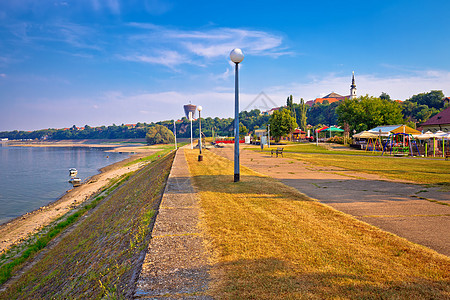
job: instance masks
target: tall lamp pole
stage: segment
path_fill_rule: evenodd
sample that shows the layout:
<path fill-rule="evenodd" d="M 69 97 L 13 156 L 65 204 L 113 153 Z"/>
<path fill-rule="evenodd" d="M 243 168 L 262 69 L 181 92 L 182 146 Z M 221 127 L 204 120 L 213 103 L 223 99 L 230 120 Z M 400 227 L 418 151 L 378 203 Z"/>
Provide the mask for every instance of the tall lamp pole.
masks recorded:
<path fill-rule="evenodd" d="M 235 136 L 234 159 L 234 182 L 240 182 L 239 154 L 239 101 L 238 68 L 238 64 L 243 61 L 244 57 L 242 50 L 238 48 L 236 48 L 231 51 L 230 56 L 231 61 L 235 64 L 235 121 L 234 126 Z"/>
<path fill-rule="evenodd" d="M 175 145 L 175 150 L 177 150 L 177 144 L 176 129 L 176 123 L 174 118 L 174 131 Z"/>
<path fill-rule="evenodd" d="M 268 148 L 270 148 L 270 124 L 268 124 Z"/>
<path fill-rule="evenodd" d="M 202 106 L 198 106 L 197 109 L 199 113 L 199 152 L 198 161 L 202 161 L 203 160 L 202 151 L 202 140 L 201 123 L 201 114 Z"/>
<path fill-rule="evenodd" d="M 191 149 L 193 149 L 193 143 L 192 128 L 192 124 L 193 116 L 192 112 L 189 112 L 190 127 L 191 129 Z"/>

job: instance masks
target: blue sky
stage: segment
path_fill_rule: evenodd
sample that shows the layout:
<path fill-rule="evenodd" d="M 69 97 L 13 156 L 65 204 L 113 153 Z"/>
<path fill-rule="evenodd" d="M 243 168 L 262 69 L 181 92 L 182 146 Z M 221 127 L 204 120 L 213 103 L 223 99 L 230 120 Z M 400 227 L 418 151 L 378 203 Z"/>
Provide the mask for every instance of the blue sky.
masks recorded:
<path fill-rule="evenodd" d="M 337 1 L 332 0 L 302 1 L 243 1 L 233 4 L 229 1 L 95 0 L 16 0 L 0 2 L 0 130 L 28 130 L 88 125 L 93 126 L 177 119 L 183 116 L 183 105 L 190 102 L 203 106 L 202 117 L 234 117 L 234 70 L 229 58 L 230 51 L 237 46 L 243 50 L 246 59 L 240 64 L 241 109 L 262 108 L 259 100 L 248 106 L 263 91 L 276 105 L 283 105 L 291 93 L 295 102 L 312 99 L 334 92 L 348 96 L 353 70 L 355 74 L 358 95 L 378 96 L 384 91 L 396 99 L 404 100 L 415 94 L 437 89 L 450 96 L 450 23 L 447 16 L 450 9 L 450 1 L 391 0 Z"/>

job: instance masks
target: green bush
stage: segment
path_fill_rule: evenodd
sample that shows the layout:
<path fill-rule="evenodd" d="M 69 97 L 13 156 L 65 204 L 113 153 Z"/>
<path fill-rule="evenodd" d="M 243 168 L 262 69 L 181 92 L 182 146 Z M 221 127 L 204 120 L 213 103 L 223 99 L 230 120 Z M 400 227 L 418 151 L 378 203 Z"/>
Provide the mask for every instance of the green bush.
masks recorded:
<path fill-rule="evenodd" d="M 340 136 L 334 136 L 330 138 L 326 141 L 330 143 L 344 144 L 344 137 Z"/>
<path fill-rule="evenodd" d="M 169 129 L 164 126 L 156 124 L 149 129 L 146 135 L 146 140 L 149 145 L 174 143 L 174 135 Z"/>

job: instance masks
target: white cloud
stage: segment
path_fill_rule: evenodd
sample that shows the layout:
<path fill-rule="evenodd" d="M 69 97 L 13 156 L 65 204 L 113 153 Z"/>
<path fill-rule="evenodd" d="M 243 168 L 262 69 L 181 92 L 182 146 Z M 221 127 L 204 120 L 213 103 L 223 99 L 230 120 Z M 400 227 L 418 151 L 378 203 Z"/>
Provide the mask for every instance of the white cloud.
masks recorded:
<path fill-rule="evenodd" d="M 119 15 L 120 13 L 120 4 L 118 0 L 92 0 L 91 3 L 92 6 L 95 11 L 99 11 L 108 10 L 114 14 Z"/>
<path fill-rule="evenodd" d="M 99 120 L 99 113 L 95 111 L 95 120 L 101 124 L 147 122 L 154 122 L 162 120 L 178 119 L 184 116 L 183 105 L 190 103 L 203 106 L 202 117 L 234 117 L 234 88 L 212 88 L 205 92 L 171 91 L 152 93 L 125 94 L 121 92 L 113 91 L 108 92 L 99 98 L 88 100 L 92 103 L 109 103 L 101 106 L 103 119 Z M 392 99 L 404 100 L 415 94 L 429 91 L 434 89 L 443 90 L 446 95 L 450 94 L 447 84 L 450 80 L 450 72 L 429 70 L 422 72 L 422 76 L 415 75 L 411 76 L 388 77 L 384 78 L 369 74 L 355 74 L 358 91 L 358 95 L 378 96 L 383 92 L 388 93 Z M 294 83 L 283 86 L 266 86 L 255 92 L 240 92 L 240 110 L 257 108 L 264 110 L 263 103 L 255 103 L 249 106 L 262 90 L 272 100 L 266 104 L 272 106 L 272 101 L 278 106 L 284 105 L 288 95 L 293 94 L 296 103 L 302 97 L 306 100 L 314 99 L 322 94 L 327 94 L 333 91 L 343 95 L 348 95 L 351 82 L 351 76 L 340 76 L 333 74 L 320 78 L 311 76 L 309 81 L 304 83 Z M 91 112 L 84 112 L 84 106 L 79 106 L 80 112 L 75 114 L 71 111 L 71 119 L 74 115 L 86 116 Z"/>
<path fill-rule="evenodd" d="M 0 77 L 2 78 L 6 78 L 7 77 L 6 74 L 2 73 L 0 73 Z"/>
<path fill-rule="evenodd" d="M 173 6 L 169 1 L 165 0 L 148 0 L 144 2 L 144 3 L 146 11 L 154 15 L 161 15 L 171 10 Z"/>
<path fill-rule="evenodd" d="M 450 91 L 448 84 L 450 81 L 450 72 L 437 70 L 424 70 L 404 75 L 390 76 L 383 77 L 371 74 L 361 74 L 355 73 L 355 77 L 358 97 L 366 94 L 377 97 L 383 92 L 388 94 L 394 99 L 405 100 L 416 94 L 433 90 L 443 90 L 444 94 L 449 95 Z M 309 100 L 326 95 L 331 92 L 335 92 L 342 95 L 349 95 L 351 80 L 351 73 L 346 76 L 342 76 L 334 74 L 329 74 L 323 77 L 311 76 L 308 82 L 299 83 L 299 82 L 292 83 L 282 86 L 273 86 L 264 88 L 264 91 L 269 95 L 286 95 L 293 94 L 298 101 L 300 97 Z"/>
<path fill-rule="evenodd" d="M 126 56 L 121 57 L 122 59 L 131 61 L 163 65 L 173 69 L 177 66 L 183 64 L 188 64 L 192 62 L 186 56 L 181 54 L 176 51 L 168 50 L 164 51 L 156 51 L 156 53 L 149 55 L 142 54 L 138 54 Z"/>
<path fill-rule="evenodd" d="M 68 98 L 63 101 L 38 101 L 33 105 L 28 103 L 16 108 L 26 115 L 41 116 L 30 124 L 28 129 L 55 127 L 81 126 L 87 124 L 93 126 L 128 123 L 145 122 L 154 122 L 163 120 L 178 119 L 184 116 L 183 105 L 191 102 L 196 105 L 203 105 L 202 117 L 234 117 L 234 88 L 217 86 L 204 92 L 174 91 L 175 90 L 153 93 L 144 93 L 128 94 L 115 90 L 104 93 L 98 97 Z M 383 92 L 388 93 L 392 99 L 404 100 L 415 94 L 436 89 L 443 90 L 444 94 L 449 95 L 450 91 L 447 84 L 450 80 L 450 72 L 435 70 L 428 70 L 408 76 L 393 76 L 384 78 L 370 74 L 355 74 L 358 91 L 358 95 L 365 95 L 378 96 Z M 321 78 L 313 75 L 306 83 L 293 83 L 283 86 L 266 86 L 255 92 L 240 92 L 240 110 L 257 108 L 264 110 L 263 103 L 255 103 L 249 106 L 262 90 L 272 100 L 266 103 L 271 107 L 272 101 L 278 106 L 284 105 L 288 95 L 292 94 L 296 103 L 302 97 L 306 100 L 314 99 L 322 93 L 326 94 L 333 91 L 346 96 L 350 88 L 351 76 L 342 76 L 331 74 Z M 4 126 L 23 127 L 23 120 L 19 124 L 17 118 L 6 120 Z M 4 127 L 9 131 L 17 128 Z M 53 120 L 50 125 L 48 120 Z"/>
<path fill-rule="evenodd" d="M 232 28 L 217 28 L 202 30 L 186 30 L 170 29 L 165 27 L 152 24 L 130 23 L 129 25 L 144 31 L 144 33 L 135 34 L 128 37 L 128 49 L 141 49 L 140 51 L 133 50 L 139 54 L 133 54 L 134 58 L 139 56 L 143 57 L 147 56 L 146 51 L 154 46 L 155 41 L 158 41 L 158 46 L 164 52 L 176 51 L 185 59 L 181 60 L 172 60 L 166 65 L 172 67 L 177 64 L 181 64 L 187 61 L 196 61 L 196 64 L 203 65 L 212 59 L 223 57 L 227 57 L 230 51 L 234 48 L 238 47 L 243 49 L 244 53 L 251 54 L 254 56 L 264 56 L 269 55 L 273 57 L 278 57 L 284 55 L 290 55 L 293 53 L 285 50 L 282 45 L 283 41 L 282 37 L 262 31 Z M 152 57 L 145 62 L 156 63 L 160 63 L 158 59 Z M 127 54 L 119 56 L 126 59 L 132 55 Z"/>

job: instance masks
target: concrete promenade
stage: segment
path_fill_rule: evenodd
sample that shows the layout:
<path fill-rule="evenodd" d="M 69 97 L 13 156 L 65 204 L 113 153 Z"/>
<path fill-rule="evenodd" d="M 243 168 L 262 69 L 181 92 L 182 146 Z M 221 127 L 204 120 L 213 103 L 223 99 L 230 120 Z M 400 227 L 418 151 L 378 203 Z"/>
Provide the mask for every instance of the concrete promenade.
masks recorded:
<path fill-rule="evenodd" d="M 204 246 L 203 235 L 198 226 L 199 218 L 199 212 L 198 199 L 193 189 L 189 172 L 183 149 L 179 149 L 176 154 L 153 231 L 151 240 L 138 281 L 134 299 L 212 299 L 205 294 L 208 289 L 209 277 L 208 272 L 210 268 L 207 253 Z"/>
<path fill-rule="evenodd" d="M 308 196 L 333 207 L 338 210 L 354 216 L 358 219 L 419 244 L 426 246 L 442 254 L 450 256 L 450 193 L 441 191 L 437 188 L 431 188 L 420 185 L 385 179 L 375 175 L 349 171 L 337 168 L 315 166 L 308 163 L 289 158 L 273 157 L 268 152 L 262 153 L 240 148 L 240 164 L 258 172 L 277 179 L 287 185 L 295 188 Z M 233 147 L 213 148 L 213 152 L 233 161 Z"/>

